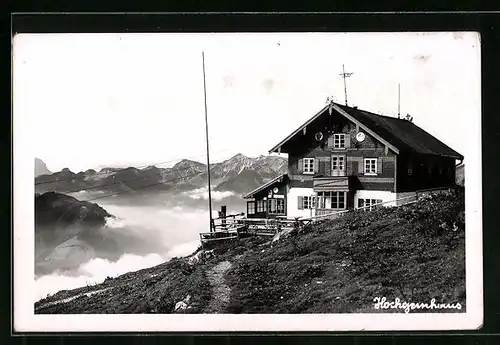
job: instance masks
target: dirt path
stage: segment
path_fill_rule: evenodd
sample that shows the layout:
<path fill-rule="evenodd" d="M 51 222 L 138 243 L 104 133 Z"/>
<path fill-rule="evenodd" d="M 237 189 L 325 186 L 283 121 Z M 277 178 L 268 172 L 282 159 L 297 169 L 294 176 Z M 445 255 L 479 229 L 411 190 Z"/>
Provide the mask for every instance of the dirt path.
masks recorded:
<path fill-rule="evenodd" d="M 226 283 L 224 277 L 225 272 L 232 266 L 231 262 L 227 261 L 222 261 L 207 272 L 207 278 L 211 284 L 212 290 L 212 298 L 207 307 L 205 313 L 223 313 L 229 303 L 230 299 L 230 293 L 231 291 L 229 287 Z"/>

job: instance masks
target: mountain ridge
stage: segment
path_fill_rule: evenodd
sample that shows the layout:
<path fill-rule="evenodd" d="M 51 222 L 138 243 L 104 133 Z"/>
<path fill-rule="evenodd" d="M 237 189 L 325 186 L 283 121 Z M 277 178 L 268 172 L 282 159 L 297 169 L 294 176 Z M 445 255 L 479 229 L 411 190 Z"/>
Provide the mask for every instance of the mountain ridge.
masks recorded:
<path fill-rule="evenodd" d="M 98 171 L 90 169 L 76 173 L 67 168 L 49 175 L 40 175 L 35 178 L 35 192 L 40 193 L 51 191 L 66 193 L 70 193 L 88 189 L 109 192 L 139 191 L 143 189 L 158 190 L 187 191 L 205 187 L 207 183 L 207 165 L 193 160 L 183 159 L 170 168 L 163 168 L 152 165 L 143 168 L 129 167 L 123 169 L 106 167 L 102 168 Z M 228 159 L 217 163 L 210 164 L 210 176 L 214 190 L 221 191 L 229 191 L 239 194 L 247 193 L 277 176 L 287 171 L 287 158 L 275 156 L 262 156 L 251 158 L 239 153 Z"/>
<path fill-rule="evenodd" d="M 35 273 L 40 274 L 49 273 L 56 269 L 72 269 L 94 257 L 97 253 L 108 252 L 112 250 L 117 251 L 117 244 L 111 239 L 106 237 L 101 230 L 105 225 L 108 218 L 115 218 L 103 208 L 97 204 L 79 200 L 67 195 L 54 192 L 47 192 L 42 194 L 35 194 Z"/>

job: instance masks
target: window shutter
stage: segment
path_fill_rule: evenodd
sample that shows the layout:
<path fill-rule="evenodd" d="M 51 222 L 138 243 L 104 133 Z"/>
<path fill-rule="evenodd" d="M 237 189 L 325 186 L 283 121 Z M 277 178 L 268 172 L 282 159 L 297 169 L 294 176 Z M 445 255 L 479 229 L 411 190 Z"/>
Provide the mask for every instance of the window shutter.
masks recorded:
<path fill-rule="evenodd" d="M 318 157 L 319 163 L 319 173 L 320 175 L 324 175 L 325 173 L 325 161 L 323 157 L 319 158 Z"/>
<path fill-rule="evenodd" d="M 319 158 L 315 158 L 314 161 L 314 172 L 316 175 L 319 171 L 319 166 L 320 160 Z"/>
<path fill-rule="evenodd" d="M 329 137 L 328 138 L 327 143 L 327 147 L 329 148 L 333 148 L 334 144 L 334 139 L 333 135 Z"/>
<path fill-rule="evenodd" d="M 331 171 L 331 157 L 325 157 L 324 164 L 324 172 L 325 176 L 331 176 L 332 172 Z"/>
<path fill-rule="evenodd" d="M 301 210 L 303 209 L 303 196 L 298 196 L 298 209 Z"/>
<path fill-rule="evenodd" d="M 345 148 L 350 148 L 351 146 L 351 137 L 350 133 L 346 134 L 345 135 Z"/>
<path fill-rule="evenodd" d="M 362 160 L 358 161 L 358 174 L 363 174 L 364 172 L 364 159 L 360 159 Z"/>
<path fill-rule="evenodd" d="M 352 164 L 356 163 L 352 161 L 348 155 L 346 158 L 346 174 L 347 176 L 351 176 L 354 175 L 353 172 L 354 165 Z"/>
<path fill-rule="evenodd" d="M 299 159 L 297 165 L 297 170 L 299 174 L 302 174 L 303 170 L 303 159 Z"/>
<path fill-rule="evenodd" d="M 382 169 L 383 161 L 381 157 L 378 157 L 377 162 L 377 174 L 382 174 Z"/>

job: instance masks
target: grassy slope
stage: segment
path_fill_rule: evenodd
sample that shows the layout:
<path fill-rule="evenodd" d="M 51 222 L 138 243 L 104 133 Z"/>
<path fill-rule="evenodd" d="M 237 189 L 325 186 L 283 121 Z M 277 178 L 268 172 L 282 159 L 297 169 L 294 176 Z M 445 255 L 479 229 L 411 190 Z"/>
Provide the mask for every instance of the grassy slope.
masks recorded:
<path fill-rule="evenodd" d="M 376 312 L 372 307 L 374 296 L 385 297 L 389 300 L 398 297 L 404 301 L 424 303 L 435 297 L 438 303 L 461 303 L 465 312 L 465 260 L 463 199 L 449 196 L 436 196 L 429 200 L 398 208 L 383 208 L 370 212 L 353 211 L 340 219 L 309 227 L 299 234 L 279 241 L 270 246 L 267 238 L 249 238 L 218 245 L 215 249 L 216 256 L 192 268 L 179 258 L 149 269 L 129 273 L 96 286 L 60 293 L 38 302 L 36 306 L 83 292 L 111 287 L 115 288 L 90 297 L 80 297 L 70 302 L 41 309 L 37 312 L 52 313 L 171 313 L 176 302 L 191 294 L 193 301 L 191 313 L 203 312 L 211 296 L 210 285 L 206 277 L 206 271 L 222 260 L 230 260 L 234 264 L 225 277 L 231 289 L 231 301 L 226 312 L 233 313 L 333 313 Z"/>
<path fill-rule="evenodd" d="M 460 302 L 465 307 L 465 261 L 463 200 L 447 196 L 438 196 L 430 200 L 398 208 L 383 208 L 370 212 L 355 211 L 347 215 L 342 219 L 331 221 L 306 229 L 306 233 L 278 243 L 274 247 L 248 252 L 234 267 L 228 276 L 232 290 L 231 306 L 228 311 L 235 313 L 338 313 L 376 311 L 372 308 L 374 296 L 386 297 L 389 301 L 397 297 L 408 302 L 429 302 L 433 298 L 442 303 Z M 454 221 L 459 228 L 452 231 Z"/>
<path fill-rule="evenodd" d="M 178 259 L 173 259 L 169 262 L 150 268 L 125 274 L 113 279 L 107 279 L 104 283 L 93 286 L 88 286 L 73 290 L 65 290 L 35 303 L 36 313 L 66 313 L 71 314 L 94 313 L 117 313 L 121 314 L 138 313 L 169 313 L 173 311 L 175 303 L 185 298 L 187 294 L 192 294 L 192 299 L 190 312 L 195 313 L 203 309 L 207 304 L 210 298 L 210 287 L 205 275 L 203 267 L 191 267 L 185 261 Z M 52 305 L 38 309 L 40 307 L 51 302 L 88 292 L 110 288 L 100 293 L 90 296 L 83 295 L 67 303 Z"/>

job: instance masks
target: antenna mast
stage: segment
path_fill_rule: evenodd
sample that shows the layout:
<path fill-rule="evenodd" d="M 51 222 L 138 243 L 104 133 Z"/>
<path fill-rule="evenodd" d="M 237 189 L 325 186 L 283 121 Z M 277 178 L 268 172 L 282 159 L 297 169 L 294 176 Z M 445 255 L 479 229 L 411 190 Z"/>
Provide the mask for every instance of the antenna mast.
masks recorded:
<path fill-rule="evenodd" d="M 209 143 L 208 128 L 207 105 L 206 85 L 205 70 L 205 65 L 204 52 L 202 51 L 203 72 L 204 94 L 205 115 L 206 133 L 206 138 L 207 160 L 207 167 L 208 185 L 208 189 L 209 211 L 209 220 L 210 232 L 214 231 L 213 226 L 212 211 L 211 188 L 210 168 L 209 153 Z"/>
<path fill-rule="evenodd" d="M 398 119 L 400 119 L 400 83 L 398 83 Z"/>
<path fill-rule="evenodd" d="M 347 98 L 347 91 L 346 82 L 346 78 L 351 77 L 353 73 L 347 73 L 345 72 L 344 63 L 343 66 L 343 73 L 339 74 L 339 75 L 343 77 L 344 83 L 345 99 L 345 103 L 346 107 L 348 105 Z"/>

